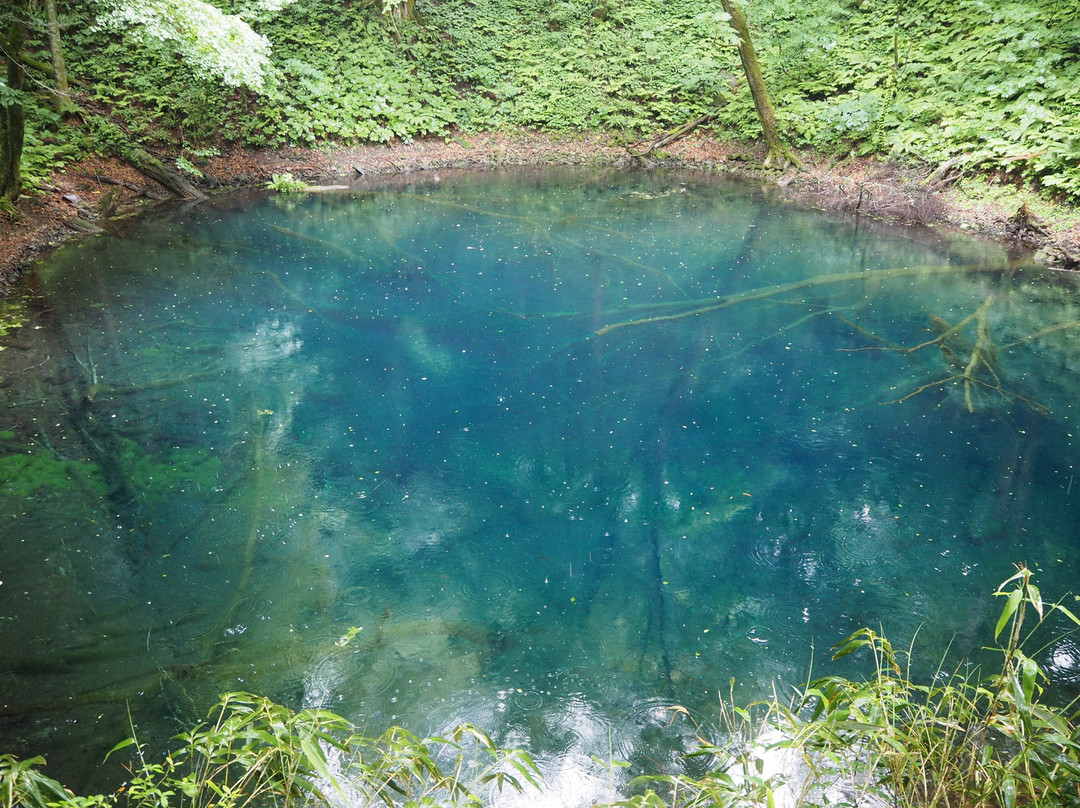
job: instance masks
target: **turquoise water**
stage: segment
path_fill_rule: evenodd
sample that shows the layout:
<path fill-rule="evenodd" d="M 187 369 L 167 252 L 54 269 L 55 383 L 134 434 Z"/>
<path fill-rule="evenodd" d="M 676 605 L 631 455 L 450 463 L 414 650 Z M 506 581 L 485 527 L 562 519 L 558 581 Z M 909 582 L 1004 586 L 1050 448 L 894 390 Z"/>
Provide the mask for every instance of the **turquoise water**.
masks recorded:
<path fill-rule="evenodd" d="M 866 660 L 832 666 L 826 649 L 863 625 L 883 629 L 901 646 L 916 634 L 926 676 L 944 653 L 977 656 L 997 617 L 990 593 L 1020 560 L 1033 566 L 1047 595 L 1065 595 L 1080 565 L 1073 506 L 1079 300 L 1070 277 L 1021 268 L 1002 248 L 927 230 L 893 229 L 782 206 L 756 188 L 698 175 L 557 171 L 425 174 L 381 186 L 302 196 L 241 195 L 151 217 L 57 253 L 38 270 L 26 325 L 2 339 L 0 602 L 0 750 L 48 756 L 50 775 L 97 784 L 102 753 L 128 734 L 126 703 L 142 735 L 157 740 L 200 717 L 222 691 L 252 689 L 294 706 L 327 706 L 374 732 L 396 722 L 424 734 L 468 719 L 535 753 L 551 784 L 551 805 L 585 805 L 612 795 L 624 773 L 674 769 L 696 730 L 667 709 L 683 704 L 707 730 L 732 677 L 743 700 L 824 672 L 859 673 Z M 1080 649 L 1067 637 L 1040 652 L 1061 693 L 1080 683 Z M 592 758 L 632 762 L 614 776 Z"/>

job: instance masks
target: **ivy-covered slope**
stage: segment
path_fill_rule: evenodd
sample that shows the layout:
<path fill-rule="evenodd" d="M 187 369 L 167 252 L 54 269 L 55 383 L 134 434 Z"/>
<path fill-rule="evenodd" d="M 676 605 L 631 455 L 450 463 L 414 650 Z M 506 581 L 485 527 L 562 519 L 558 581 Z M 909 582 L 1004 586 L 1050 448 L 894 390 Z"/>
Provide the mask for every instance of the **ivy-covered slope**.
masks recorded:
<path fill-rule="evenodd" d="M 533 128 L 551 131 L 606 130 L 630 139 L 713 112 L 719 137 L 750 139 L 760 133 L 728 27 L 714 2 L 689 0 L 416 0 L 417 23 L 382 14 L 374 3 L 299 0 L 251 22 L 272 43 L 272 72 L 265 94 L 257 95 L 199 79 L 163 46 L 94 32 L 88 0 L 74 0 L 67 18 L 65 45 L 84 108 L 76 137 L 43 107 L 32 112 L 27 164 L 39 172 L 76 148 L 103 148 L 127 138 L 168 141 L 188 159 L 235 144 L 250 147 L 379 141 L 485 129 Z M 1016 175 L 1066 199 L 1080 200 L 1080 0 L 743 0 L 784 133 L 796 145 L 844 155 L 849 151 L 917 159 L 934 166 Z M 221 3 L 227 12 L 243 10 L 237 0 Z"/>

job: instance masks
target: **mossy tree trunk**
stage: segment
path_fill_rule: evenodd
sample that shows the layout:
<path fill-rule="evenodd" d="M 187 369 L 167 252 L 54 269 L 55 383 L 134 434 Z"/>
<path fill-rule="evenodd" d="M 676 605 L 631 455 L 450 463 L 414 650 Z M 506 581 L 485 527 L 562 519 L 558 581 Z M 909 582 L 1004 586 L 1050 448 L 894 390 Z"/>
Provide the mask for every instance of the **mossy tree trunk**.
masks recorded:
<path fill-rule="evenodd" d="M 10 203 L 17 199 L 21 190 L 21 164 L 25 127 L 25 117 L 22 99 L 22 94 L 25 83 L 25 69 L 20 59 L 26 32 L 24 18 L 26 11 L 25 0 L 15 0 L 10 9 L 10 18 L 7 29 L 0 40 L 6 64 L 6 87 L 1 89 L 0 102 L 0 197 Z"/>
<path fill-rule="evenodd" d="M 777 167 L 781 169 L 798 162 L 778 134 L 774 109 L 762 75 L 760 65 L 744 15 L 733 0 L 721 0 L 724 11 L 729 15 L 731 24 L 739 38 L 739 55 L 764 135 L 768 151 L 764 163 L 765 167 Z"/>
<path fill-rule="evenodd" d="M 61 43 L 59 21 L 56 0 L 43 0 L 46 14 L 46 27 L 49 43 L 50 55 L 56 96 L 55 103 L 57 110 L 62 114 L 70 113 L 74 108 L 70 94 L 67 70 Z"/>
<path fill-rule="evenodd" d="M 417 19 L 414 0 L 382 0 L 381 5 L 383 13 L 393 17 L 399 20 L 407 20 L 414 21 Z"/>

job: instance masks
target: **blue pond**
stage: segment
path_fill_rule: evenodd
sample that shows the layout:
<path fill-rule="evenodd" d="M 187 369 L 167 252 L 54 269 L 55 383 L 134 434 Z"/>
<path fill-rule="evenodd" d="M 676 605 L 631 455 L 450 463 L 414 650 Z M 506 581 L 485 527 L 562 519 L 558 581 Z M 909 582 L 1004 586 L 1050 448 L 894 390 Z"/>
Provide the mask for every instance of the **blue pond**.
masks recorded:
<path fill-rule="evenodd" d="M 998 615 L 990 593 L 1022 561 L 1032 566 L 1047 596 L 1066 595 L 1080 568 L 1076 426 L 1080 361 L 1080 301 L 1071 277 L 1024 267 L 1001 247 L 929 230 L 889 228 L 780 205 L 757 188 L 697 174 L 554 171 L 425 174 L 343 191 L 284 196 L 242 195 L 152 216 L 53 254 L 27 288 L 26 322 L 0 339 L 0 500 L 0 751 L 47 755 L 53 777 L 100 786 L 102 754 L 129 733 L 125 703 L 145 740 L 163 744 L 229 689 L 261 692 L 294 707 L 324 705 L 375 733 L 393 723 L 427 734 L 467 720 L 488 728 L 500 743 L 529 747 L 546 773 L 553 805 L 585 805 L 611 796 L 630 773 L 675 769 L 697 730 L 668 709 L 681 704 L 707 729 L 730 686 L 746 701 L 817 674 L 866 672 L 866 659 L 830 664 L 827 649 L 863 625 L 885 630 L 900 647 L 918 634 L 915 675 L 930 675 L 943 654 L 977 659 Z M 1064 636 L 1039 655 L 1063 698 L 1080 683 L 1080 645 Z M 594 759 L 631 762 L 614 775 Z"/>

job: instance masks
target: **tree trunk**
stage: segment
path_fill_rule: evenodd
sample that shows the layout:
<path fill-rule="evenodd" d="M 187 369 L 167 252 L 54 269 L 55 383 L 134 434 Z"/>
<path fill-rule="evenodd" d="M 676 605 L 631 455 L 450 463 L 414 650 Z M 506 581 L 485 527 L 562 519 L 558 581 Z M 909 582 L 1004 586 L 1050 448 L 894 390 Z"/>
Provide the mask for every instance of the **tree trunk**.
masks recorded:
<path fill-rule="evenodd" d="M 56 108 L 62 115 L 71 111 L 74 106 L 71 99 L 66 65 L 61 44 L 59 23 L 57 11 L 56 0 L 43 0 L 46 12 L 46 23 L 56 96 Z"/>
<path fill-rule="evenodd" d="M 778 134 L 773 106 L 763 79 L 760 66 L 745 18 L 734 0 L 721 0 L 723 9 L 731 17 L 730 21 L 739 38 L 739 54 L 763 132 L 768 151 L 763 164 L 767 167 L 776 167 L 782 169 L 798 162 Z"/>
<path fill-rule="evenodd" d="M 21 96 L 25 82 L 25 70 L 19 59 L 25 37 L 25 28 L 21 15 L 26 9 L 21 3 L 17 3 L 6 35 L 1 42 L 6 58 L 6 81 L 9 94 L 14 95 L 6 104 L 0 103 L 0 197 L 12 204 L 18 197 L 21 190 L 21 160 L 25 129 L 25 115 Z"/>
<path fill-rule="evenodd" d="M 178 197 L 182 199 L 195 200 L 205 200 L 207 196 L 188 182 L 179 174 L 171 170 L 160 161 L 138 146 L 134 146 L 124 151 L 123 155 L 133 166 L 146 176 L 156 181 Z"/>
<path fill-rule="evenodd" d="M 380 4 L 382 13 L 396 20 L 403 20 L 416 21 L 417 19 L 414 0 L 381 0 Z"/>

